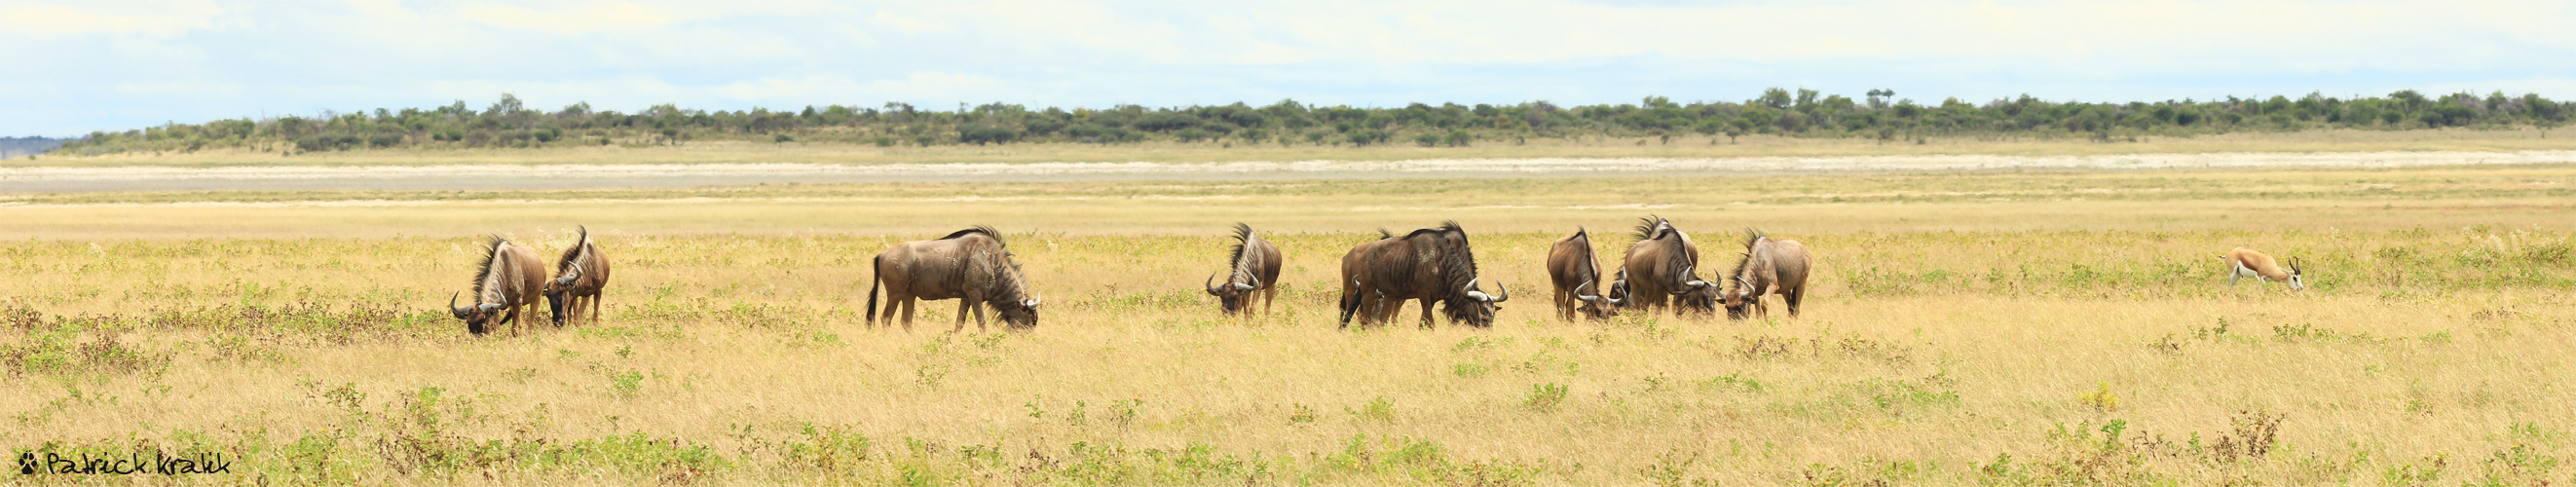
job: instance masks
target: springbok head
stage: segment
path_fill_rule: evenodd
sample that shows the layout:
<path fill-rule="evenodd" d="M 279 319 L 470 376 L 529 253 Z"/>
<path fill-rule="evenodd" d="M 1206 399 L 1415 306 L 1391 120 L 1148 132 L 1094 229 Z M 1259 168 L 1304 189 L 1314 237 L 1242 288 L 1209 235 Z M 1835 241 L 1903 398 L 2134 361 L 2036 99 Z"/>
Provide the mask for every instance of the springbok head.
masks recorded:
<path fill-rule="evenodd" d="M 2289 276 L 2289 283 L 2293 290 L 2304 290 L 2304 278 L 2301 263 L 2296 259 L 2290 259 L 2285 262 L 2286 271 Z"/>

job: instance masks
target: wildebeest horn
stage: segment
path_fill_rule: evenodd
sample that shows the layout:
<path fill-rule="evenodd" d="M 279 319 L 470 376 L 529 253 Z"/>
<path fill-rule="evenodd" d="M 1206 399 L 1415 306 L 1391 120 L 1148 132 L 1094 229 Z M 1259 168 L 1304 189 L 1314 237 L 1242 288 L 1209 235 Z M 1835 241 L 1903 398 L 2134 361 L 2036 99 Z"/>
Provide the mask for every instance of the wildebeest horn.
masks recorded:
<path fill-rule="evenodd" d="M 1700 289 L 1707 285 L 1707 282 L 1703 280 L 1690 280 L 1681 283 L 1681 288 L 1669 291 L 1671 294 L 1678 295 L 1686 294 Z M 1680 273 L 1675 276 L 1678 279 L 1684 277 L 1691 276 L 1696 266 L 1685 266 Z"/>
<path fill-rule="evenodd" d="M 484 303 L 477 306 L 477 311 L 488 312 L 498 310 L 504 307 L 504 305 L 496 303 Z"/>
<path fill-rule="evenodd" d="M 556 279 L 557 286 L 567 286 L 571 284 L 580 277 L 583 271 L 579 263 L 575 263 L 570 265 L 569 269 L 566 274 Z"/>
<path fill-rule="evenodd" d="M 1213 272 L 1205 281 L 1203 284 L 1207 293 L 1213 295 L 1222 296 L 1219 288 L 1213 285 L 1213 278 L 1215 274 Z"/>
<path fill-rule="evenodd" d="M 1497 287 L 1497 292 L 1494 298 L 1489 302 L 1498 303 L 1503 302 L 1508 300 L 1508 290 L 1506 285 L 1498 282 Z"/>
<path fill-rule="evenodd" d="M 1260 287 L 1260 282 L 1258 276 L 1252 275 L 1246 277 L 1248 283 L 1237 283 L 1233 284 L 1238 291 L 1250 291 Z"/>
<path fill-rule="evenodd" d="M 1024 307 L 1029 308 L 1034 308 L 1039 306 L 1042 301 L 1042 294 L 1032 291 L 1030 292 L 1030 298 L 1023 303 Z"/>
<path fill-rule="evenodd" d="M 1477 289 L 1480 278 L 1471 278 L 1470 282 L 1463 288 L 1464 294 L 1471 298 L 1479 301 L 1488 302 L 1493 301 L 1492 296 Z"/>
<path fill-rule="evenodd" d="M 1597 295 L 1587 296 L 1582 293 L 1583 289 L 1592 285 L 1593 281 L 1586 280 L 1574 288 L 1574 297 L 1584 302 L 1596 302 L 1602 298 Z"/>
<path fill-rule="evenodd" d="M 468 313 L 468 308 L 456 306 L 457 297 L 461 296 L 461 292 L 451 294 L 451 300 L 449 304 L 452 314 L 459 318 L 465 317 Z"/>

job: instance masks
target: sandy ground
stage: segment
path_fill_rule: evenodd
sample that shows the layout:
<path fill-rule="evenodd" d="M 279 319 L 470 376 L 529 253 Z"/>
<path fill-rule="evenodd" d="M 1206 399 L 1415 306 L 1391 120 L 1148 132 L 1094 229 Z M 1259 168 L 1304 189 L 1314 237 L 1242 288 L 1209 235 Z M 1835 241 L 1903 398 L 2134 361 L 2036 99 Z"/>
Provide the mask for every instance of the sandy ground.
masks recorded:
<path fill-rule="evenodd" d="M 2518 152 L 2231 153 L 2029 157 L 1988 155 L 1683 159 L 1633 158 L 1428 159 L 1399 161 L 1329 161 L 1181 163 L 967 163 L 858 165 L 814 164 L 534 165 L 171 168 L 163 167 L 0 167 L 0 193 L 41 193 L 119 191 L 278 190 L 463 190 L 721 186 L 759 184 L 942 181 L 1158 180 L 1219 179 L 1347 179 L 1465 177 L 1700 175 L 1856 172 L 2005 171 L 2016 170 L 2135 170 L 2238 168 L 2352 168 L 2569 163 L 2576 162 L 2576 151 L 2528 151 Z"/>

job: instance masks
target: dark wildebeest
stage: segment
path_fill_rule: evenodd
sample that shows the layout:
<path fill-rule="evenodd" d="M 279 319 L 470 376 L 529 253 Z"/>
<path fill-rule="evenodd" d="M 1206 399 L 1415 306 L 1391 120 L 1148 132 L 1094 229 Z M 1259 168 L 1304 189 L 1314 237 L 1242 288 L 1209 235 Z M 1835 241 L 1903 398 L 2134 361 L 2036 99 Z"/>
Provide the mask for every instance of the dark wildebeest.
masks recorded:
<path fill-rule="evenodd" d="M 1224 284 L 1216 285 L 1212 274 L 1203 285 L 1208 293 L 1219 298 L 1222 311 L 1227 314 L 1249 313 L 1255 291 L 1261 292 L 1262 313 L 1268 314 L 1277 292 L 1275 285 L 1283 262 L 1282 252 L 1269 242 L 1259 239 L 1248 224 L 1238 223 L 1235 227 L 1235 237 L 1238 241 L 1231 253 L 1231 270 Z"/>
<path fill-rule="evenodd" d="M 1550 249 L 1546 263 L 1554 292 L 1554 302 L 1559 319 L 1574 321 L 1578 314 L 1596 320 L 1606 319 L 1616 314 L 1616 306 L 1622 304 L 1622 297 L 1604 297 L 1599 291 L 1605 286 L 1587 230 L 1579 228 L 1577 233 L 1557 240 Z"/>
<path fill-rule="evenodd" d="M 599 298 L 611 275 L 611 265 L 588 236 L 586 228 L 581 226 L 579 240 L 564 251 L 559 259 L 556 278 L 547 282 L 544 292 L 554 325 L 561 326 L 580 316 L 586 316 L 596 326 L 600 307 Z"/>
<path fill-rule="evenodd" d="M 871 328 L 880 320 L 891 322 L 898 306 L 902 309 L 904 329 L 910 331 L 916 300 L 961 299 L 954 332 L 963 330 L 967 313 L 972 312 L 981 331 L 987 326 L 984 308 L 988 303 L 1011 330 L 1024 330 L 1036 326 L 1040 294 L 1029 288 L 999 232 L 987 226 L 976 226 L 933 240 L 903 242 L 874 257 L 874 275 L 866 310 Z M 888 302 L 882 317 L 876 313 L 877 292 L 882 286 Z"/>
<path fill-rule="evenodd" d="M 1364 326 L 1390 321 L 1406 300 L 1420 300 L 1423 305 L 1421 327 L 1431 328 L 1433 304 L 1441 304 L 1453 323 L 1489 328 L 1500 303 L 1508 299 L 1508 289 L 1498 283 L 1497 292 L 1489 295 L 1480 289 L 1473 253 L 1466 233 L 1456 222 L 1450 221 L 1437 228 L 1422 229 L 1398 238 L 1381 230 L 1382 239 L 1357 245 L 1343 259 L 1344 288 L 1340 306 L 1342 327 L 1347 328 L 1353 315 L 1359 315 Z"/>
<path fill-rule="evenodd" d="M 1688 236 L 1660 217 L 1649 216 L 1642 219 L 1635 232 L 1636 241 L 1629 250 L 1624 260 L 1623 271 L 1628 293 L 1628 305 L 1641 308 L 1648 316 L 1665 307 L 1669 299 L 1676 299 L 1675 313 L 1678 317 L 1694 310 L 1713 312 L 1714 285 L 1695 276 L 1699 252 Z"/>
<path fill-rule="evenodd" d="M 501 325 L 510 324 L 513 336 L 519 333 L 518 318 L 524 313 L 533 321 L 546 278 L 541 258 L 534 249 L 507 241 L 496 236 L 488 239 L 474 279 L 474 290 L 479 298 L 470 306 L 456 306 L 458 295 L 452 295 L 449 306 L 453 315 L 467 323 L 469 332 L 478 335 L 487 333 Z"/>
<path fill-rule="evenodd" d="M 1767 307 L 1761 298 L 1768 293 L 1782 296 L 1791 317 L 1797 316 L 1810 268 L 1811 256 L 1801 243 L 1793 240 L 1773 240 L 1755 230 L 1748 230 L 1743 257 L 1731 274 L 1737 289 L 1723 293 L 1723 303 L 1730 319 L 1740 319 L 1754 314 L 1767 315 Z"/>

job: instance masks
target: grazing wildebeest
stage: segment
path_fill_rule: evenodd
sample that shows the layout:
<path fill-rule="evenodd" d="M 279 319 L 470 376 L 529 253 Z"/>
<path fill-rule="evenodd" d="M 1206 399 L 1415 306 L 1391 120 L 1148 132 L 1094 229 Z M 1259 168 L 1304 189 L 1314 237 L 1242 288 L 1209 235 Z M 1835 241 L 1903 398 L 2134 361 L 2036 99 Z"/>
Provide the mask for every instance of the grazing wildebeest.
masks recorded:
<path fill-rule="evenodd" d="M 1260 291 L 1263 313 L 1268 314 L 1277 292 L 1275 285 L 1283 262 L 1282 252 L 1269 242 L 1259 239 L 1248 224 L 1238 223 L 1235 227 L 1235 237 L 1239 242 L 1232 247 L 1231 270 L 1223 285 L 1214 284 L 1214 274 L 1203 283 L 1208 293 L 1219 298 L 1222 311 L 1227 314 L 1249 313 L 1254 291 Z"/>
<path fill-rule="evenodd" d="M 1406 300 L 1420 300 L 1423 305 L 1421 327 L 1432 327 L 1432 307 L 1440 303 L 1452 322 L 1477 327 L 1490 327 L 1499 303 L 1508 299 L 1507 288 L 1498 283 L 1497 292 L 1489 295 L 1480 289 L 1474 257 L 1465 231 L 1453 220 L 1437 228 L 1421 229 L 1398 238 L 1381 230 L 1382 238 L 1355 246 L 1343 259 L 1344 288 L 1340 305 L 1342 327 L 1347 328 L 1353 315 L 1359 315 L 1364 326 L 1388 322 Z"/>
<path fill-rule="evenodd" d="M 474 281 L 474 290 L 478 297 L 472 306 L 456 306 L 458 295 L 452 295 L 449 306 L 453 315 L 467 323 L 469 333 L 479 335 L 487 333 L 504 324 L 510 325 L 513 336 L 519 333 L 518 318 L 524 313 L 533 321 L 546 278 L 541 258 L 534 249 L 494 236 L 482 247 L 483 252 Z"/>
<path fill-rule="evenodd" d="M 1798 314 L 1806 282 L 1811 270 L 1811 255 L 1798 241 L 1770 239 L 1757 230 L 1748 230 L 1743 257 L 1731 274 L 1737 289 L 1723 293 L 1723 303 L 1730 319 L 1740 319 L 1752 314 L 1767 315 L 1767 308 L 1762 299 L 1767 293 L 1781 295 L 1792 318 Z"/>
<path fill-rule="evenodd" d="M 902 311 L 904 328 L 909 332 L 914 314 L 915 300 L 961 299 L 954 332 L 963 330 L 967 313 L 972 312 L 981 331 L 987 326 L 984 305 L 989 305 L 1010 330 L 1024 330 L 1036 326 L 1040 295 L 1026 284 L 1018 265 L 1012 260 L 1000 233 L 988 226 L 974 226 L 935 240 L 901 242 L 874 257 L 874 275 L 866 310 L 871 328 L 880 320 L 891 322 L 898 306 Z M 877 292 L 881 286 L 888 300 L 883 316 L 876 314 Z"/>
<path fill-rule="evenodd" d="M 1616 306 L 1622 304 L 1622 298 L 1602 296 L 1603 280 L 1587 230 L 1578 227 L 1578 232 L 1555 241 L 1549 252 L 1546 263 L 1554 292 L 1554 302 L 1559 319 L 1574 321 L 1578 314 L 1594 320 L 1606 319 L 1616 314 Z"/>
<path fill-rule="evenodd" d="M 580 316 L 587 316 L 594 325 L 598 324 L 599 298 L 611 275 L 611 265 L 589 237 L 585 226 L 580 228 L 579 238 L 575 244 L 565 249 L 558 262 L 556 278 L 547 282 L 543 293 L 550 309 L 553 322 L 558 327 Z"/>
<path fill-rule="evenodd" d="M 2238 247 L 2220 257 L 2230 266 L 2230 285 L 2231 289 L 2241 278 L 2256 278 L 2260 281 L 2287 282 L 2293 290 L 2304 290 L 2304 282 L 2301 267 L 2295 260 L 2285 262 L 2276 262 L 2272 257 L 2254 250 Z"/>
<path fill-rule="evenodd" d="M 1693 298 L 1715 286 L 1694 275 L 1700 254 L 1688 236 L 1660 217 L 1642 217 L 1634 236 L 1636 240 L 1624 258 L 1623 271 L 1629 294 L 1629 305 L 1640 308 L 1649 315 L 1665 307 L 1670 298 L 1681 296 L 1674 311 L 1677 317 L 1692 308 Z"/>

